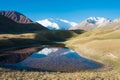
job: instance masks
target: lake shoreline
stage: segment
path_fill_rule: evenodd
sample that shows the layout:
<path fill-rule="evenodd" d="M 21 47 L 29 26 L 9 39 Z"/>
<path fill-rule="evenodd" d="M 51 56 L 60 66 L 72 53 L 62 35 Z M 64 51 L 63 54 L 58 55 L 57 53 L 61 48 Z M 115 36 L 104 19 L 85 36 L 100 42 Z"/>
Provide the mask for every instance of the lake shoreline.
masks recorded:
<path fill-rule="evenodd" d="M 47 48 L 53 47 L 56 48 L 56 47 L 59 48 L 59 47 L 62 47 L 67 49 L 67 47 L 66 48 L 64 44 L 56 44 L 56 43 L 50 45 L 41 45 L 41 46 L 38 46 L 38 45 L 35 47 L 35 44 L 34 47 L 29 47 L 29 48 L 21 48 L 21 49 L 18 49 L 16 50 L 16 49 L 12 49 L 12 50 L 10 49 L 10 51 L 6 51 L 1 54 L 0 57 L 3 57 L 1 59 L 7 59 L 3 61 L 4 62 L 6 63 L 6 62 L 9 63 L 10 62 L 10 63 L 16 63 L 16 62 L 19 62 L 27 58 L 28 56 L 32 55 L 32 53 L 34 53 L 40 50 L 42 50 L 42 49 L 47 47 Z M 14 59 L 17 59 L 13 57 L 13 54 L 15 56 L 17 55 L 17 57 L 19 57 L 17 61 L 14 60 Z M 22 53 L 24 57 L 24 55 L 27 57 L 23 58 L 22 59 L 20 58 Z M 102 68 L 103 65 L 99 63 L 98 62 L 92 61 L 95 62 L 96 64 L 100 64 Z M 13 57 L 12 59 L 9 59 L 10 56 Z M 88 70 L 95 70 L 95 69 L 88 69 Z M 7 58 L 6 55 L 8 56 Z M 21 59 L 20 61 L 19 59 Z M 9 62 L 7 62 L 8 60 Z M 6 52 L 6 55 L 5 55 Z M 45 70 L 42 70 L 45 71 Z M 30 51 L 32 51 L 30 52 Z M 1 61 L 2 62 L 2 60 Z M 14 61 L 16 61 L 14 62 Z M 6 66 L 6 67 L 8 67 Z M 36 70 L 34 69 L 34 70 Z M 26 52 L 27 51 L 27 52 Z M 4 54 L 4 55 L 3 54 Z M 20 54 L 20 55 L 19 55 Z M 3 55 L 3 56 L 2 56 Z M 4 56 L 5 55 L 5 56 Z M 13 60 L 12 60 L 13 59 Z M 91 61 L 91 60 L 90 60 Z M 11 61 L 11 62 L 10 61 Z M 2 66 L 2 65 L 1 66 Z M 5 67 L 5 66 L 4 66 Z M 99 68 L 98 68 L 99 69 Z"/>

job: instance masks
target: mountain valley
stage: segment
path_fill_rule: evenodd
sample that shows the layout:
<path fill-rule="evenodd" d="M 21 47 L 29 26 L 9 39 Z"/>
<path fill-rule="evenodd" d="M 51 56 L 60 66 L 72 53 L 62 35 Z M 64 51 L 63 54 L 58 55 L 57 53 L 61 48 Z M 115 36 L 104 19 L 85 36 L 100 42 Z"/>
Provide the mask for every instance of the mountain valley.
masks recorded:
<path fill-rule="evenodd" d="M 86 75 L 83 80 L 91 75 L 91 76 L 93 76 L 88 79 L 86 80 L 92 79 L 90 80 L 94 79 L 92 77 L 98 78 L 97 76 L 100 76 L 99 80 L 100 79 L 107 76 L 107 80 L 111 72 L 112 76 L 114 72 L 114 76 L 118 78 L 119 73 L 120 69 L 120 19 L 110 20 L 108 18 L 98 17 L 90 17 L 79 23 L 79 24 L 73 21 L 66 20 L 62 19 L 55 19 L 51 18 L 47 19 L 39 20 L 35 22 L 18 12 L 14 11 L 0 11 L 0 71 L 5 72 L 4 74 L 10 75 L 10 72 L 6 73 L 7 69 L 9 71 L 13 71 L 13 73 L 13 74 L 18 75 L 24 75 L 19 72 L 21 72 L 25 74 L 25 75 L 30 72 L 32 74 L 51 75 L 51 73 L 56 74 L 60 76 L 63 76 L 64 72 L 66 74 L 70 72 L 72 72 L 70 74 L 74 72 L 78 75 L 78 73 L 80 73 Z M 48 71 L 48 74 L 45 72 L 44 71 Z M 14 73 L 14 71 L 19 71 L 17 72 Z M 89 73 L 94 72 L 91 74 Z"/>

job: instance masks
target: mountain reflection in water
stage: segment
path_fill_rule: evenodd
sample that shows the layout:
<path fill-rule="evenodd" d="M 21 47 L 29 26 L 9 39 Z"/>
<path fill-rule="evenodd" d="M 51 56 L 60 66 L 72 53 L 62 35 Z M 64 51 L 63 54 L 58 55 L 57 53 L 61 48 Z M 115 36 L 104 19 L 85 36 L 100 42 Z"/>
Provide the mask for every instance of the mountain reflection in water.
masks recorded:
<path fill-rule="evenodd" d="M 77 53 L 75 51 L 71 50 L 68 48 L 57 48 L 53 47 L 55 48 L 45 48 L 38 52 L 34 53 L 27 58 L 21 62 L 14 64 L 18 67 L 24 68 L 25 67 L 35 69 L 37 69 L 49 71 L 76 71 L 88 69 L 95 69 L 101 67 L 101 65 L 97 63 L 82 57 Z"/>

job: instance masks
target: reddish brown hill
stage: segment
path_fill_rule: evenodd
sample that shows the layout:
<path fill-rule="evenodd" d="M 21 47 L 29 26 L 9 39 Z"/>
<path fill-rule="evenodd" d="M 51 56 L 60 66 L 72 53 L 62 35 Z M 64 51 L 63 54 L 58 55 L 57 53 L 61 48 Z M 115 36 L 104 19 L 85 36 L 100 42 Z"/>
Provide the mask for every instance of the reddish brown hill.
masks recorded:
<path fill-rule="evenodd" d="M 2 15 L 9 18 L 18 23 L 29 23 L 33 21 L 31 20 L 24 15 L 18 12 L 14 11 L 0 11 L 0 15 Z"/>
<path fill-rule="evenodd" d="M 0 34 L 3 33 L 1 34 L 8 33 L 6 34 L 12 33 L 16 33 L 14 34 L 19 33 L 29 33 L 37 31 L 45 30 L 49 30 L 43 26 L 39 24 L 34 22 L 28 23 L 18 23 L 14 21 L 9 18 L 2 15 L 0 15 Z"/>

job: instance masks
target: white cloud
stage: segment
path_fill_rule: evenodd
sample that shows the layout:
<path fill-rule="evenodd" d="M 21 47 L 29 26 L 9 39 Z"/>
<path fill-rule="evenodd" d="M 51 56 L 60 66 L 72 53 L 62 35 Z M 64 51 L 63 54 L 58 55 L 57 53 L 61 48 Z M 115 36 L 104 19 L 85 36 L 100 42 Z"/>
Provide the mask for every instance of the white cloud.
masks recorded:
<path fill-rule="evenodd" d="M 74 22 L 70 22 L 71 25 L 74 26 L 78 25 L 78 24 Z"/>
<path fill-rule="evenodd" d="M 67 23 L 69 23 L 69 21 L 68 20 L 60 19 L 60 21 Z"/>
<path fill-rule="evenodd" d="M 60 20 L 60 21 L 70 24 L 72 26 L 76 26 L 78 24 L 75 22 L 71 22 L 67 20 L 61 19 Z"/>

